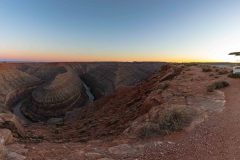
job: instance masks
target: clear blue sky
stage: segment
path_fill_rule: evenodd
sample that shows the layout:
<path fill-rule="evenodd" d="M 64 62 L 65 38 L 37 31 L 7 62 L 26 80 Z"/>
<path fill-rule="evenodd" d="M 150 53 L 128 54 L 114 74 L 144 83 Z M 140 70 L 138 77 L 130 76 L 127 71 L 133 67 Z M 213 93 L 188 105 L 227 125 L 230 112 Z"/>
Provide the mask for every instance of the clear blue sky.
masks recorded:
<path fill-rule="evenodd" d="M 232 61 L 231 57 L 226 56 L 227 53 L 233 51 L 240 51 L 240 0 L 0 0 L 0 59 L 38 60 L 41 61 L 56 61 L 60 60 L 73 61 L 115 60 L 124 61 L 140 60 L 153 61 L 169 60 L 170 61 L 200 61 L 204 60 L 219 61 Z"/>

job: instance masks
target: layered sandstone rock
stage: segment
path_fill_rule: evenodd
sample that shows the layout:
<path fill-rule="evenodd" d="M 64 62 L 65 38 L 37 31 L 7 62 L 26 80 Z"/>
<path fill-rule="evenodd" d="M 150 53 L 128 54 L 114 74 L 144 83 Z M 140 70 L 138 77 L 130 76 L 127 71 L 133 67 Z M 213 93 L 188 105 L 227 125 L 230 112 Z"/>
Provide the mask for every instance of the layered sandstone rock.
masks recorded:
<path fill-rule="evenodd" d="M 129 86 L 134 85 L 139 82 L 145 79 L 153 73 L 160 70 L 162 63 L 112 63 L 108 62 L 110 63 L 91 63 L 69 64 L 70 66 L 80 74 L 82 79 L 90 86 L 95 97 L 98 98 L 111 93 L 116 89 L 121 86 Z"/>
<path fill-rule="evenodd" d="M 17 66 L 18 69 L 31 75 L 33 75 L 40 79 L 44 81 L 48 81 L 54 79 L 58 74 L 65 73 L 66 71 L 65 67 L 57 63 L 37 63 L 31 64 L 31 63 L 29 64 L 22 64 Z"/>
<path fill-rule="evenodd" d="M 80 78 L 78 76 L 71 72 L 67 72 L 62 74 L 57 75 L 55 79 L 52 81 L 44 85 L 33 91 L 31 101 L 32 105 L 26 106 L 24 106 L 24 113 L 29 117 L 34 120 L 46 120 L 49 118 L 54 117 L 58 117 L 63 115 L 68 111 L 72 109 L 76 104 L 80 105 L 84 102 L 85 98 L 83 92 L 83 87 L 82 87 Z"/>
<path fill-rule="evenodd" d="M 27 94 L 34 88 L 39 84 L 42 82 L 37 78 L 28 74 L 13 68 L 7 69 L 9 68 L 3 67 L 5 68 L 0 68 L 0 106 L 1 110 L 5 105 L 6 110 L 8 107 L 12 105 L 17 101 L 23 96 Z"/>

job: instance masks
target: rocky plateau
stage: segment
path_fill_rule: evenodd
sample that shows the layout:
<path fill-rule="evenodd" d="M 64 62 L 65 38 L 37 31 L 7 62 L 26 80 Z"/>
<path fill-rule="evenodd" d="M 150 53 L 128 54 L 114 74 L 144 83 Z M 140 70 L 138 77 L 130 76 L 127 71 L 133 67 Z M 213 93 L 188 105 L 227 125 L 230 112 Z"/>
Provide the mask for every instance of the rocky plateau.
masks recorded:
<path fill-rule="evenodd" d="M 226 101 L 225 89 L 219 89 L 220 84 L 224 82 L 230 85 L 227 89 L 237 82 L 227 76 L 231 69 L 206 64 L 178 64 L 156 63 L 125 63 L 111 62 L 107 63 L 99 62 L 83 63 L 1 63 L 0 68 L 0 159 L 5 160 L 79 160 L 91 160 L 150 159 L 176 159 L 165 153 L 170 149 L 180 149 L 176 146 L 183 144 L 182 139 L 194 133 L 196 129 L 215 115 L 221 114 L 224 110 Z M 23 118 L 29 121 L 23 124 Z M 210 93 L 209 86 L 214 87 Z M 156 153 L 156 150 L 163 150 Z"/>

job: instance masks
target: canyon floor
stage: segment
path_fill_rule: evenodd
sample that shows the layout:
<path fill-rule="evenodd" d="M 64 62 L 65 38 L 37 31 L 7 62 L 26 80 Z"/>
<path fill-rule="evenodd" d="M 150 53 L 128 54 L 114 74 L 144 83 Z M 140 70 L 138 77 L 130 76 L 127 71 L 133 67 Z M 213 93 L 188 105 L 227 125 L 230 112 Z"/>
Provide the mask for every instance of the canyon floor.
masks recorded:
<path fill-rule="evenodd" d="M 224 67 L 206 64 L 152 64 L 106 64 L 54 64 L 49 66 L 28 64 L 24 65 L 0 66 L 2 75 L 0 91 L 1 104 L 0 123 L 0 158 L 10 160 L 123 160 L 173 160 L 180 159 L 185 160 L 206 159 L 213 160 L 240 159 L 239 149 L 240 145 L 240 110 L 239 106 L 240 100 L 240 80 L 227 76 L 232 72 L 229 66 Z M 20 115 L 16 116 L 10 111 L 21 103 Z M 222 86 L 214 85 L 222 82 L 229 84 Z M 74 86 L 68 85 L 73 81 Z M 13 83 L 8 83 L 11 78 Z M 92 95 L 88 93 L 91 89 Z M 31 122 L 24 121 L 25 118 Z"/>

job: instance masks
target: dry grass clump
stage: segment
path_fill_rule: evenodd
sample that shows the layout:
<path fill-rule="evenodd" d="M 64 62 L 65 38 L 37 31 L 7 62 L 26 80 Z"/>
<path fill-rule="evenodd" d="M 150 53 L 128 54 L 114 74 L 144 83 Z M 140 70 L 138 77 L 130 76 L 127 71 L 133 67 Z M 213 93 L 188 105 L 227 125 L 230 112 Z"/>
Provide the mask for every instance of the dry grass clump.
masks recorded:
<path fill-rule="evenodd" d="M 236 74 L 230 73 L 228 76 L 228 77 L 233 78 L 240 78 L 240 74 Z"/>
<path fill-rule="evenodd" d="M 225 87 L 229 86 L 229 83 L 226 81 L 219 81 L 215 82 L 208 86 L 207 89 L 208 92 L 212 92 L 217 89 L 225 88 Z"/>
<path fill-rule="evenodd" d="M 157 122 L 149 123 L 142 127 L 139 131 L 139 137 L 142 138 L 143 138 L 156 135 L 165 135 L 175 131 L 179 131 L 181 130 L 192 122 L 193 118 L 196 114 L 196 111 L 193 109 L 185 106 L 183 107 L 175 107 L 164 111 L 158 118 Z"/>

